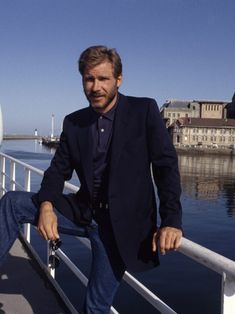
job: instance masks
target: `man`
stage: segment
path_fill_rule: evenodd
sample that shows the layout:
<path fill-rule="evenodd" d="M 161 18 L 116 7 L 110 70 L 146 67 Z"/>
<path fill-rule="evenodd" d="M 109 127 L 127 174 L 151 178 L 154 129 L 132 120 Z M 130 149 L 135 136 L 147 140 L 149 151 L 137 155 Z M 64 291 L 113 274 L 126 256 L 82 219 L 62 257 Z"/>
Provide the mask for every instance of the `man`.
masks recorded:
<path fill-rule="evenodd" d="M 120 94 L 118 90 L 122 82 L 122 62 L 116 50 L 101 46 L 87 48 L 81 55 L 79 61 L 79 70 L 82 76 L 83 87 L 90 106 L 65 117 L 60 143 L 50 166 L 45 172 L 40 191 L 36 194 L 23 192 L 11 192 L 6 194 L 1 201 L 0 221 L 2 226 L 0 232 L 0 257 L 5 254 L 17 236 L 20 224 L 27 222 L 36 224 L 41 235 L 47 240 L 55 240 L 59 238 L 59 232 L 65 232 L 75 234 L 83 230 L 84 234 L 90 238 L 93 256 L 92 264 L 84 309 L 86 313 L 108 313 L 117 289 L 125 270 L 141 271 L 158 265 L 157 246 L 162 254 L 179 247 L 182 234 L 181 227 L 180 182 L 176 153 L 161 119 L 157 105 L 153 99 L 129 97 Z M 64 181 L 71 178 L 74 169 L 80 179 L 80 188 L 77 194 L 62 195 Z M 153 174 L 160 200 L 159 209 L 161 220 L 161 227 L 157 230 L 157 219 L 155 193 L 152 181 Z"/>

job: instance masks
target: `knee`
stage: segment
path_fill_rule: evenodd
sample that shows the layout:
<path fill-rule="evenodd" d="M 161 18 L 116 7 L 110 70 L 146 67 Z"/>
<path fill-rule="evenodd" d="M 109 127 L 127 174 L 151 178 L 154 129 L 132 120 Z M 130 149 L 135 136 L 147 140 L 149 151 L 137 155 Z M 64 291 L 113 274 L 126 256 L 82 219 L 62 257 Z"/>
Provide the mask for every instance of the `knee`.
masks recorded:
<path fill-rule="evenodd" d="M 17 191 L 9 191 L 5 193 L 1 199 L 1 201 L 8 201 L 12 202 L 10 201 L 15 200 L 19 197 L 19 192 Z"/>
<path fill-rule="evenodd" d="M 7 192 L 3 195 L 1 199 L 1 204 L 3 202 L 10 201 L 15 197 L 14 192 L 15 191 L 11 191 Z"/>
<path fill-rule="evenodd" d="M 18 204 L 16 203 L 21 202 L 24 197 L 24 195 L 30 194 L 28 192 L 20 191 L 8 191 L 8 192 L 4 194 L 4 195 L 1 199 L 1 204 Z"/>

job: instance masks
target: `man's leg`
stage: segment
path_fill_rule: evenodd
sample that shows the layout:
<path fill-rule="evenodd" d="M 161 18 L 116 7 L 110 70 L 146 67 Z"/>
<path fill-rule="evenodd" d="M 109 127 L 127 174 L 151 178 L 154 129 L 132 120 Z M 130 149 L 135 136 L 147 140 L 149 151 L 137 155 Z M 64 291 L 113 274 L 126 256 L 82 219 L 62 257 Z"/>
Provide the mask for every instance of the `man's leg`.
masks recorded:
<path fill-rule="evenodd" d="M 96 223 L 86 228 L 91 242 L 92 252 L 92 264 L 89 279 L 85 307 L 85 313 L 88 314 L 109 313 L 113 300 L 125 271 L 125 267 L 118 252 L 112 232 L 109 228 L 103 232 L 100 226 L 98 227 Z"/>
<path fill-rule="evenodd" d="M 16 239 L 23 223 L 28 222 L 35 224 L 37 220 L 37 210 L 33 203 L 31 199 L 32 193 L 26 192 L 8 192 L 1 198 L 0 203 L 0 264 L 3 262 L 4 258 L 10 249 L 12 245 Z"/>
<path fill-rule="evenodd" d="M 79 227 L 55 210 L 57 215 L 59 232 L 77 235 L 88 235 L 91 241 L 92 255 L 93 256 L 89 282 L 87 292 L 85 312 L 90 314 L 99 313 L 108 313 L 114 297 L 124 273 L 125 268 L 123 263 L 116 248 L 115 241 L 112 235 L 112 230 L 109 228 L 102 228 L 94 224 L 85 228 L 86 230 L 83 234 L 84 228 Z M 38 211 L 31 198 L 34 193 L 26 192 L 20 192 L 8 192 L 0 199 L 0 265 L 8 252 L 18 235 L 23 223 L 29 223 L 37 225 L 38 215 Z"/>
<path fill-rule="evenodd" d="M 0 203 L 0 265 L 16 239 L 21 229 L 22 224 L 26 223 L 30 223 L 37 226 L 38 216 L 38 211 L 31 198 L 32 198 L 33 193 L 29 192 L 19 191 L 12 191 L 7 193 L 1 198 Z M 73 222 L 69 220 L 57 211 L 55 210 L 58 220 L 58 228 L 60 232 L 77 235 L 85 235 L 85 231 L 84 228 L 76 226 Z"/>

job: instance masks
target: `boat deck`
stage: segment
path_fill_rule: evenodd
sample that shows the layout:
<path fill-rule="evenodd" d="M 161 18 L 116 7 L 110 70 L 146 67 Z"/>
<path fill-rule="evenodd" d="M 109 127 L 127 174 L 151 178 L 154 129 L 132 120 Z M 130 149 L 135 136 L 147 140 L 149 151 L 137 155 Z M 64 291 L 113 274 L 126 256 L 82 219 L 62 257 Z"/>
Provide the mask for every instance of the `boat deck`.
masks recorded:
<path fill-rule="evenodd" d="M 64 314 L 69 313 L 63 305 L 58 296 L 46 278 L 34 260 L 28 255 L 19 239 L 17 239 L 9 253 L 9 254 L 3 265 L 0 269 L 0 314 L 30 314 L 34 313 L 41 314 Z"/>

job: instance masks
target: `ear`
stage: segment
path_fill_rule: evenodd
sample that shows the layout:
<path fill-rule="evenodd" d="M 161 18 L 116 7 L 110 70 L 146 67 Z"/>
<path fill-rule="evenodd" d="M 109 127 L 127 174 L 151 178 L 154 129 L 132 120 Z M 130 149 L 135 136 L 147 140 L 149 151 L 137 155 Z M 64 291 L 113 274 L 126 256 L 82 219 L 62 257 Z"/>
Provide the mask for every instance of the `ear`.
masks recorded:
<path fill-rule="evenodd" d="M 118 76 L 117 79 L 117 87 L 119 88 L 121 86 L 122 82 L 123 79 L 122 74 Z"/>

